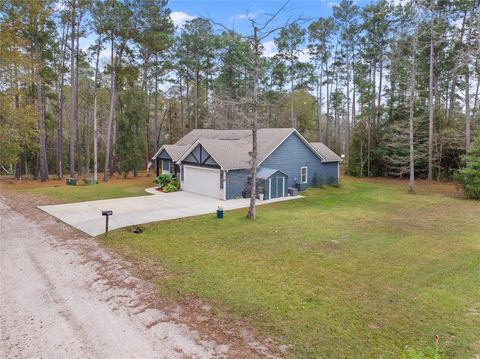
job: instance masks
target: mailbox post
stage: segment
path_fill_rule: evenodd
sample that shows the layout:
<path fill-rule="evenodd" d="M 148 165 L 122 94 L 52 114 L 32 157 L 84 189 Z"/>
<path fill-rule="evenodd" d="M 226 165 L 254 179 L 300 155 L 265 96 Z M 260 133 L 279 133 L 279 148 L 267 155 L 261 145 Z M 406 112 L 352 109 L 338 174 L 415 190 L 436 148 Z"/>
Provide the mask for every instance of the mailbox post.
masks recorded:
<path fill-rule="evenodd" d="M 113 211 L 112 210 L 108 210 L 106 211 L 102 211 L 102 216 L 105 216 L 106 217 L 105 234 L 106 236 L 108 233 L 108 228 L 109 216 L 113 214 Z"/>

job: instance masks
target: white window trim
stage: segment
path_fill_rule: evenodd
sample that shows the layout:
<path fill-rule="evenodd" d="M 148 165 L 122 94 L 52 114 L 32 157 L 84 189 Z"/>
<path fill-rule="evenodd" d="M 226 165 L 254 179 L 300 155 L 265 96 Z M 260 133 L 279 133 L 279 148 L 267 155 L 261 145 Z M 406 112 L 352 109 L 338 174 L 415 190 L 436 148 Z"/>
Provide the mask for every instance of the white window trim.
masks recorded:
<path fill-rule="evenodd" d="M 308 166 L 302 166 L 300 169 L 300 183 L 308 183 Z M 302 180 L 302 177 L 303 169 L 305 169 L 305 181 Z"/>

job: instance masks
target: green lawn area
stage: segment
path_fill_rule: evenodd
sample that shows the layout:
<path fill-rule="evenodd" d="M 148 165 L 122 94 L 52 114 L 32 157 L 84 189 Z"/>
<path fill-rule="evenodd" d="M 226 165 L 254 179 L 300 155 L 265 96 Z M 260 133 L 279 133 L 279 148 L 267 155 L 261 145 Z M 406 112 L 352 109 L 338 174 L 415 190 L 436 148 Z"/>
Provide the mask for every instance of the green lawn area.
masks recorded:
<path fill-rule="evenodd" d="M 175 298 L 199 297 L 215 305 L 222 314 L 236 319 L 241 318 L 265 335 L 271 335 L 280 342 L 290 346 L 286 356 L 300 358 L 400 358 L 408 351 L 423 353 L 433 352 L 435 334 L 440 336 L 440 357 L 457 358 L 471 358 L 480 353 L 480 203 L 457 198 L 450 192 L 431 190 L 431 185 L 419 186 L 417 195 L 407 195 L 405 183 L 364 181 L 345 178 L 339 188 L 309 189 L 304 199 L 257 207 L 258 217 L 254 222 L 245 219 L 246 210 L 227 212 L 223 220 L 218 220 L 211 215 L 146 225 L 142 234 L 132 234 L 126 228 L 111 232 L 107 240 L 99 236 L 101 242 L 131 258 L 165 270 L 169 275 L 154 278 L 161 294 Z"/>
<path fill-rule="evenodd" d="M 31 193 L 37 195 L 45 196 L 59 203 L 67 203 L 127 197 L 149 195 L 144 189 L 154 186 L 154 177 L 149 177 L 141 176 L 139 177 L 133 177 L 125 179 L 117 177 L 113 177 L 110 181 L 106 183 L 100 180 L 97 185 L 84 185 L 81 180 L 78 181 L 79 185 L 75 186 L 67 186 L 64 180 L 52 180 L 42 183 L 38 181 L 27 180 L 22 182 L 12 181 L 8 183 L 3 182 L 0 188 L 11 189 L 17 191 Z"/>

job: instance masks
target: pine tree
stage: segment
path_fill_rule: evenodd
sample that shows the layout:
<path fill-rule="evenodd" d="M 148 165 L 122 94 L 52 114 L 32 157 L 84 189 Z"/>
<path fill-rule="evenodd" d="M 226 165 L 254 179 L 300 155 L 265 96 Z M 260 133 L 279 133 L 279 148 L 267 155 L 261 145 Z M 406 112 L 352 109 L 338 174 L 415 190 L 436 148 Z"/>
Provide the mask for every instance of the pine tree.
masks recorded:
<path fill-rule="evenodd" d="M 480 131 L 479 131 L 474 142 L 470 146 L 467 154 L 465 157 L 465 167 L 460 170 L 455 177 L 456 180 L 460 186 L 463 190 L 465 197 L 472 199 L 480 199 Z"/>

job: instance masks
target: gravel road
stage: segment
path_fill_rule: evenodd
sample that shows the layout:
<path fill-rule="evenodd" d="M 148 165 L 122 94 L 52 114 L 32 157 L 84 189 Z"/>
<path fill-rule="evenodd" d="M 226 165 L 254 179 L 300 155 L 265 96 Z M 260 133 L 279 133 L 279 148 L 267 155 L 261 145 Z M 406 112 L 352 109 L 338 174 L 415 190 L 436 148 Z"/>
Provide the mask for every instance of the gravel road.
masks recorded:
<path fill-rule="evenodd" d="M 104 250 L 90 237 L 61 238 L 48 232 L 43 224 L 12 207 L 6 199 L 0 196 L 0 214 L 1 218 L 0 241 L 1 256 L 0 260 L 1 292 L 0 314 L 1 342 L 0 353 L 3 358 L 176 358 L 192 357 L 196 358 L 227 357 L 231 356 L 229 345 L 219 343 L 200 333 L 178 318 L 177 311 L 165 311 L 153 307 L 150 298 L 156 290 L 153 286 L 132 276 L 126 268 Z"/>

